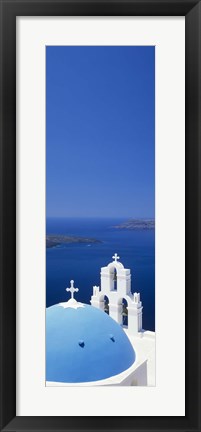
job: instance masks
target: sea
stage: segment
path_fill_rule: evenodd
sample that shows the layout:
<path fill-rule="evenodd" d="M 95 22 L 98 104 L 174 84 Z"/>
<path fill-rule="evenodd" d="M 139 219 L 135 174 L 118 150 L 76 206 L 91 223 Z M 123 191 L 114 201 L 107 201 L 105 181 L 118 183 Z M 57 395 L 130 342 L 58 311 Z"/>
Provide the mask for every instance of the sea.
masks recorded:
<path fill-rule="evenodd" d="M 75 281 L 74 287 L 79 288 L 79 292 L 75 294 L 76 299 L 81 302 L 90 304 L 90 300 L 94 285 L 100 286 L 100 271 L 101 267 L 107 266 L 109 262 L 113 261 L 112 256 L 117 253 L 124 267 L 131 269 L 131 291 L 140 293 L 141 298 L 143 305 L 143 329 L 155 331 L 155 229 L 144 230 L 134 229 L 136 230 L 118 229 L 114 227 L 126 221 L 124 218 L 47 218 L 46 225 L 46 234 L 77 236 L 98 239 L 101 243 L 79 243 L 65 244 L 46 249 L 46 307 L 69 299 L 69 293 L 66 292 L 66 288 L 70 286 L 70 279 Z"/>

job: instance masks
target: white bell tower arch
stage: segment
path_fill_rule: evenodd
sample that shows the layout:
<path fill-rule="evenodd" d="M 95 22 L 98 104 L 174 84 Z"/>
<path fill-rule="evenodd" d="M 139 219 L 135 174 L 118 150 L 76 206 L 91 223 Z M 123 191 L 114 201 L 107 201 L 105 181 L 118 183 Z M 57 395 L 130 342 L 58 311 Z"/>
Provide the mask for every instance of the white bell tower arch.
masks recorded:
<path fill-rule="evenodd" d="M 108 307 L 108 312 L 111 317 L 121 325 L 123 325 L 122 315 L 127 311 L 128 331 L 131 335 L 136 335 L 142 331 L 142 304 L 140 300 L 140 294 L 136 293 L 132 294 L 131 289 L 131 276 L 130 269 L 126 269 L 121 262 L 117 261 L 121 258 L 115 253 L 113 257 L 113 261 L 106 266 L 101 268 L 100 278 L 101 280 L 100 288 L 96 286 L 93 287 L 93 294 L 91 298 L 91 305 L 104 311 L 105 309 L 104 297 L 106 296 L 109 300 Z M 125 308 L 125 302 L 127 305 Z"/>

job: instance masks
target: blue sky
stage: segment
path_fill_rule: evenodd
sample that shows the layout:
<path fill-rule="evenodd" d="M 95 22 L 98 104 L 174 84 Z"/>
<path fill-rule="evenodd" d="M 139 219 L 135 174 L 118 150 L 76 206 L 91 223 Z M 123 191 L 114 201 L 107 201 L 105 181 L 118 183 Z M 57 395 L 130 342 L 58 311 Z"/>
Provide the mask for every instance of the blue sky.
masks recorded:
<path fill-rule="evenodd" d="M 154 217 L 155 199 L 155 53 L 154 47 L 89 47 L 48 47 L 46 49 L 46 197 L 46 209 L 47 217 L 136 217 Z"/>

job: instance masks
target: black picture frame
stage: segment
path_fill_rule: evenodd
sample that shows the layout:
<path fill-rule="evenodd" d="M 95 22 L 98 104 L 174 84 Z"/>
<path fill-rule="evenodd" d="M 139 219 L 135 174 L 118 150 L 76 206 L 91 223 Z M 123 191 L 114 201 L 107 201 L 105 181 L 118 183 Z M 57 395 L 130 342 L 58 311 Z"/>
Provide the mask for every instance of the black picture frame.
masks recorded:
<path fill-rule="evenodd" d="M 87 430 L 108 431 L 113 430 L 136 431 L 201 431 L 201 364 L 200 360 L 201 332 L 200 318 L 201 314 L 200 296 L 201 260 L 201 116 L 201 2 L 194 0 L 130 0 L 126 1 L 118 0 L 99 1 L 35 0 L 1 0 L 1 90 L 1 129 L 1 179 L 0 183 L 1 213 L 0 257 L 1 275 L 0 303 L 1 311 L 1 354 L 0 425 L 2 431 L 80 431 Z M 185 16 L 185 51 L 186 57 L 185 64 L 186 82 L 185 86 L 186 98 L 185 106 L 186 112 L 186 124 L 185 129 L 186 141 L 185 148 L 186 160 L 185 164 L 186 176 L 185 182 L 186 188 L 186 220 L 185 239 L 186 273 L 185 277 L 186 285 L 186 390 L 185 394 L 186 408 L 186 415 L 182 417 L 126 417 L 122 416 L 114 417 L 16 417 L 16 410 L 16 16 L 75 16 L 77 15 L 90 16 Z"/>

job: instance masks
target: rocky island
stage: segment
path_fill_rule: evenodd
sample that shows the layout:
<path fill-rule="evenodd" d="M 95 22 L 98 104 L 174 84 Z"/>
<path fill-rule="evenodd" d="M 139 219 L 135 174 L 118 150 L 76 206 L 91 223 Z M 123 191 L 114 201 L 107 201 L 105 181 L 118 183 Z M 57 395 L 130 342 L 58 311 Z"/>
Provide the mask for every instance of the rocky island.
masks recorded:
<path fill-rule="evenodd" d="M 155 229 L 155 220 L 153 219 L 130 219 L 118 225 L 114 226 L 114 228 L 118 229 L 137 230 L 146 230 Z"/>
<path fill-rule="evenodd" d="M 97 240 L 97 239 L 81 237 L 73 236 L 59 235 L 55 235 L 51 234 L 46 236 L 46 248 L 50 248 L 58 246 L 63 244 L 76 243 L 83 243 L 88 244 L 97 243 L 101 243 L 101 241 Z"/>

